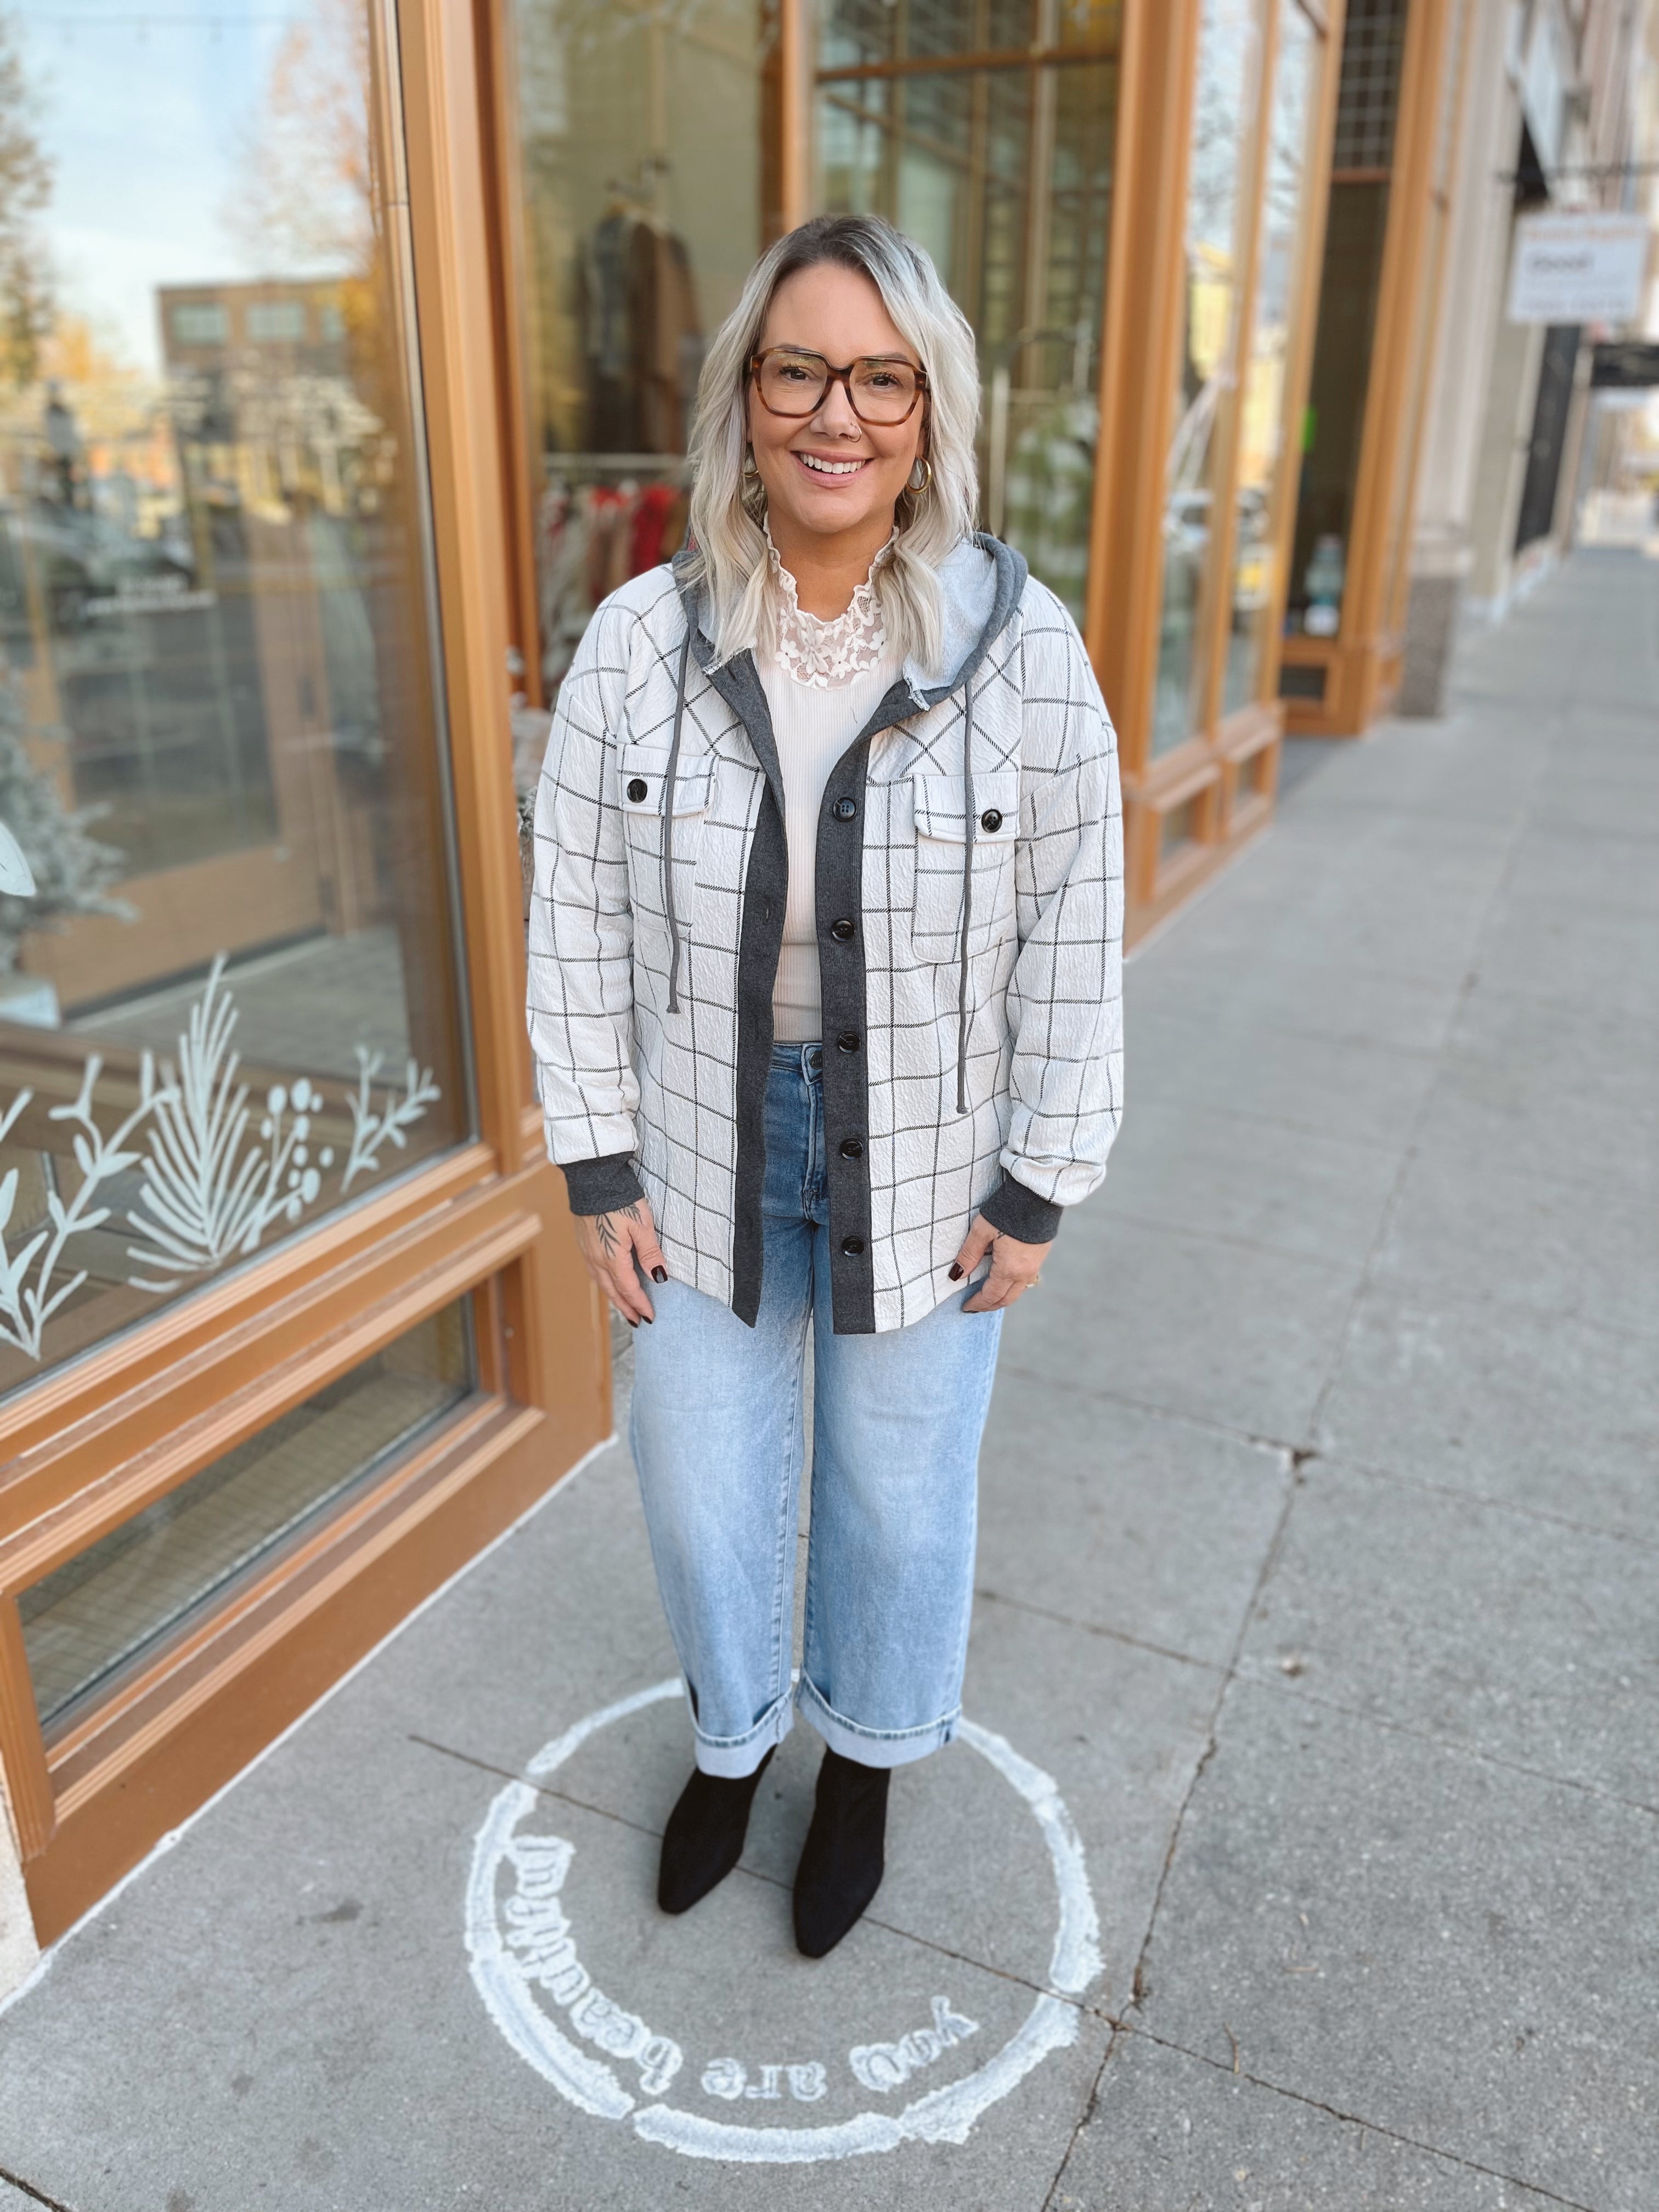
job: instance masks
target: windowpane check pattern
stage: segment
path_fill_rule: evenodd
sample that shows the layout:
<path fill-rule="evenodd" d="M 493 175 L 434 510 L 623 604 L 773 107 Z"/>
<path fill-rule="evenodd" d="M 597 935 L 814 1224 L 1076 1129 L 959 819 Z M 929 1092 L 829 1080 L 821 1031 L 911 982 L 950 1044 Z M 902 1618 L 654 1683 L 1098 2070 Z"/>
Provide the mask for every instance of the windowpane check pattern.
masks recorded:
<path fill-rule="evenodd" d="M 1032 580 L 973 676 L 973 760 L 977 829 L 969 963 L 968 1113 L 957 1114 L 959 900 L 963 863 L 963 694 L 957 689 L 871 736 L 858 795 L 865 1030 L 834 1044 L 861 1065 L 866 1143 L 876 1331 L 920 1320 L 952 1291 L 947 1272 L 973 1214 L 1009 1174 L 1040 1200 L 1066 1206 L 1099 1184 L 1121 1111 L 1121 826 L 1115 737 L 1079 633 L 1054 593 Z M 678 1011 L 668 1012 L 669 939 L 663 894 L 662 796 L 686 617 L 673 580 L 659 570 L 626 586 L 599 610 L 565 682 L 538 793 L 529 950 L 529 1018 L 550 1156 L 560 1163 L 631 1157 L 651 1205 L 672 1273 L 730 1304 L 738 1191 L 738 1033 L 744 888 L 767 785 L 744 721 L 691 658 L 676 777 L 671 863 L 682 939 Z M 1012 853 L 997 836 L 1006 805 L 1018 813 Z M 840 764 L 829 780 L 828 805 L 847 792 Z"/>

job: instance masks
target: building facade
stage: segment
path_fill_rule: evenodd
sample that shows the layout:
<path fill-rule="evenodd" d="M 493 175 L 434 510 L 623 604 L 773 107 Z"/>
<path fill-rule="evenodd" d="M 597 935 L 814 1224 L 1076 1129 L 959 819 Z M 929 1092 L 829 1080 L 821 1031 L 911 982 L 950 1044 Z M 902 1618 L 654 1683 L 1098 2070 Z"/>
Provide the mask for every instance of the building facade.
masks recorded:
<path fill-rule="evenodd" d="M 1459 623 L 1501 620 L 1513 597 L 1551 564 L 1571 533 L 1588 410 L 1594 326 L 1513 322 L 1506 307 L 1518 220 L 1542 210 L 1609 210 L 1638 204 L 1641 62 L 1649 0 L 1355 0 L 1348 10 L 1328 237 L 1281 681 L 1290 726 L 1310 734 L 1358 735 L 1382 712 L 1438 714 Z"/>
<path fill-rule="evenodd" d="M 608 1335 L 544 1151 L 523 1028 L 523 902 L 514 786 L 529 781 L 574 645 L 598 598 L 683 542 L 688 418 L 703 349 L 763 244 L 815 209 L 878 209 L 927 243 L 981 341 L 982 513 L 1076 613 L 1122 738 L 1132 932 L 1143 933 L 1271 818 L 1284 714 L 1280 673 L 1340 82 L 1341 0 L 712 0 L 629 10 L 580 0 L 304 0 L 283 23 L 249 6 L 80 41 L 50 9 L 9 18 L 28 205 L 5 248 L 7 377 L 0 392 L 0 1977 L 54 1937 L 610 1431 Z M 75 118 L 103 84 L 125 137 L 92 140 Z M 101 210 L 107 257 L 58 251 Z M 228 154 L 224 113 L 254 118 Z"/>

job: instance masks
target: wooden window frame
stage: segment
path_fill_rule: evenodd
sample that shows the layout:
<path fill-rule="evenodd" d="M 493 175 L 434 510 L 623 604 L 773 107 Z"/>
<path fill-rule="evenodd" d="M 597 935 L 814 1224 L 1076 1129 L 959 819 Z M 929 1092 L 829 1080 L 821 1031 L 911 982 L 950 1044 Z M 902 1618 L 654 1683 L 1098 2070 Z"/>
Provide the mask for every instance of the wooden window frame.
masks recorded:
<path fill-rule="evenodd" d="M 386 207 L 425 465 L 477 1131 L 477 1137 L 15 1394 L 0 1411 L 0 1767 L 39 1938 L 47 1943 L 611 1430 L 608 1333 L 600 1302 L 574 1251 L 562 1177 L 547 1164 L 525 1028 L 526 950 L 507 714 L 507 653 L 523 628 L 526 585 L 511 548 L 511 275 L 488 164 L 502 80 L 495 14 L 441 0 L 367 0 L 375 47 Z M 459 1297 L 472 1302 L 478 1387 L 438 1429 L 119 1681 L 106 1698 L 47 1741 L 37 1719 L 16 1594 L 391 1339 Z"/>
<path fill-rule="evenodd" d="M 1295 466 L 1280 468 L 1268 537 L 1275 590 L 1255 700 L 1218 720 L 1231 593 L 1210 590 L 1201 652 L 1206 690 L 1195 733 L 1154 761 L 1150 743 L 1161 607 L 1164 460 L 1171 437 L 1182 326 L 1185 226 L 1200 0 L 1126 0 L 1120 92 L 1119 170 L 1113 215 L 1099 397 L 1102 437 L 1095 483 L 1085 637 L 1119 730 L 1124 790 L 1129 942 L 1143 935 L 1271 817 L 1285 714 L 1276 691 L 1295 507 Z M 1299 3 L 1322 45 L 1306 208 L 1293 289 L 1291 352 L 1286 364 L 1284 421 L 1290 457 L 1307 397 L 1335 118 L 1344 0 L 1317 6 Z M 1188 849 L 1159 861 L 1158 823 L 1200 769 L 1214 777 L 1219 792 L 1215 833 L 1199 855 Z M 1239 283 L 1240 345 L 1248 347 L 1260 260 L 1267 131 L 1255 128 L 1242 185 L 1253 212 Z M 1215 574 L 1230 576 L 1236 520 L 1238 410 L 1235 407 L 1217 474 Z M 1277 7 L 1264 5 L 1259 118 L 1270 113 L 1279 52 Z M 1241 794 L 1240 769 L 1267 752 L 1273 757 Z"/>
<path fill-rule="evenodd" d="M 1413 0 L 1408 9 L 1393 154 L 1387 170 L 1335 172 L 1332 180 L 1388 181 L 1389 196 L 1339 632 L 1331 639 L 1297 637 L 1285 641 L 1284 661 L 1324 670 L 1323 697 L 1285 700 L 1287 727 L 1294 732 L 1334 736 L 1359 735 L 1390 704 L 1398 689 L 1403 662 L 1404 556 L 1391 565 L 1389 550 L 1408 548 L 1415 510 L 1415 471 L 1425 409 L 1410 404 L 1415 379 L 1431 357 L 1447 257 L 1443 240 L 1449 224 L 1431 221 L 1436 191 L 1435 153 L 1445 92 L 1443 76 L 1454 0 Z M 1454 146 L 1464 97 L 1462 83 L 1475 9 L 1466 9 L 1456 68 L 1460 74 Z"/>

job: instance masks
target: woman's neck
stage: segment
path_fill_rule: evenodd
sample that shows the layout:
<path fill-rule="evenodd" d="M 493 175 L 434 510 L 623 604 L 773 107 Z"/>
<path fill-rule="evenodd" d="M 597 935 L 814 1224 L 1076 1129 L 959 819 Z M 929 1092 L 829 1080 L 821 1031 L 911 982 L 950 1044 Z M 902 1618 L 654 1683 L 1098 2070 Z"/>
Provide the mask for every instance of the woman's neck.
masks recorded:
<path fill-rule="evenodd" d="M 768 528 L 781 563 L 794 580 L 798 605 L 803 611 L 823 620 L 836 620 L 846 612 L 856 591 L 868 580 L 874 562 L 892 535 L 893 517 L 875 517 L 865 526 L 831 537 L 793 528 L 787 517 L 774 514 L 768 517 Z"/>

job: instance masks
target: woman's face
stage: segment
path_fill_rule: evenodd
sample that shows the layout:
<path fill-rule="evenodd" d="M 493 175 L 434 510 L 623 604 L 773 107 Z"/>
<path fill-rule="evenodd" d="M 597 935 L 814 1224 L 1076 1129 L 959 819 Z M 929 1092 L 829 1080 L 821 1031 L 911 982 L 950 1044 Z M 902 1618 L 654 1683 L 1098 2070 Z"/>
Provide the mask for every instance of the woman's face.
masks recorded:
<path fill-rule="evenodd" d="M 832 381 L 815 413 L 798 418 L 775 416 L 762 404 L 751 383 L 747 396 L 748 438 L 767 495 L 773 537 L 872 538 L 877 550 L 892 528 L 894 505 L 924 447 L 925 401 L 919 402 L 907 422 L 888 426 L 862 423 L 853 410 L 844 384 Z M 811 350 L 836 368 L 864 356 L 897 357 L 921 366 L 888 316 L 875 283 L 860 273 L 828 263 L 794 273 L 774 294 L 757 352 L 780 344 Z"/>

